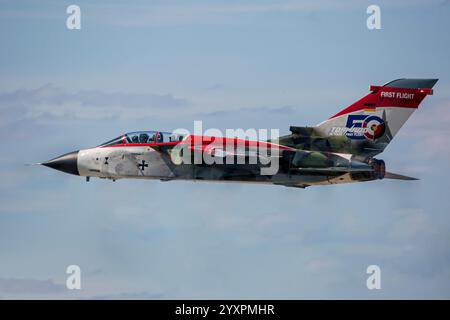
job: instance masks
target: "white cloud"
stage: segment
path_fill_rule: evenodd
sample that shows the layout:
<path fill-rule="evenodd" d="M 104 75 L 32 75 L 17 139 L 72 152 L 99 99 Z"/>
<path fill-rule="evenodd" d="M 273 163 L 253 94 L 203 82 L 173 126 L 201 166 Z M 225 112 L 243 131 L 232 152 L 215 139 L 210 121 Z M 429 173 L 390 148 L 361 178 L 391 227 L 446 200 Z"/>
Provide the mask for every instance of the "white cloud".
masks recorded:
<path fill-rule="evenodd" d="M 450 149 L 445 147 L 448 143 L 448 138 L 450 135 L 450 128 L 448 124 L 450 123 L 450 103 L 445 99 L 441 99 L 431 103 L 423 103 L 427 105 L 419 107 L 421 109 L 414 114 L 405 126 L 404 130 L 400 131 L 399 136 L 406 136 L 409 141 L 413 144 L 413 148 L 409 151 L 416 157 L 419 156 L 428 160 L 439 158 L 443 158 L 448 159 L 450 156 Z"/>

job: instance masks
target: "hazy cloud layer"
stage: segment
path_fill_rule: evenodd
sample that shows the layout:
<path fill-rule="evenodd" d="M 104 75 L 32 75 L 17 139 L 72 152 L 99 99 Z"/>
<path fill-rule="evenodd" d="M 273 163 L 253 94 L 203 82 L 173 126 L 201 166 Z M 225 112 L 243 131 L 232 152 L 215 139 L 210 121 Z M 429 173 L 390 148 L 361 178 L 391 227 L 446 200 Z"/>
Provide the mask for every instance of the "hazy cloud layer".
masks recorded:
<path fill-rule="evenodd" d="M 164 298 L 164 294 L 153 293 L 145 291 L 141 292 L 127 292 L 108 295 L 101 295 L 90 297 L 89 298 L 89 299 L 100 300 L 143 300 L 160 299 Z"/>
<path fill-rule="evenodd" d="M 20 89 L 12 92 L 0 93 L 0 127 L 22 121 L 57 120 L 92 120 L 115 119 L 127 120 L 147 118 L 157 114 L 159 115 L 189 106 L 189 102 L 184 99 L 176 98 L 169 94 L 164 95 L 127 93 L 116 92 L 110 93 L 92 90 L 72 92 L 71 91 L 48 84 L 35 89 Z"/>
<path fill-rule="evenodd" d="M 81 1 L 77 2 L 83 9 L 87 9 L 87 18 L 95 18 L 92 23 L 97 23 L 122 27 L 134 27 L 184 25 L 199 25 L 236 24 L 249 23 L 254 15 L 313 13 L 359 9 L 364 6 L 361 1 L 355 0 L 336 1 L 330 0 L 317 1 L 311 0 L 301 0 L 265 1 L 248 0 L 240 2 L 222 1 L 211 1 L 199 0 L 186 2 L 177 0 L 175 1 L 153 1 L 149 3 L 145 1 L 139 1 L 132 6 L 125 5 L 120 3 L 110 3 L 106 6 L 102 4 Z M 24 8 L 20 10 L 14 9 L 3 9 L 0 16 L 9 18 L 30 19 L 41 19 L 60 20 L 62 16 L 58 12 L 58 6 L 52 3 L 51 10 L 44 11 L 37 8 L 32 11 Z M 397 1 L 393 2 L 380 0 L 377 5 L 390 8 L 394 7 L 428 5 L 445 5 L 446 1 L 438 0 L 431 0 Z M 366 3 L 366 7 L 372 3 Z"/>
<path fill-rule="evenodd" d="M 67 290 L 65 285 L 55 283 L 52 279 L 44 280 L 40 280 L 28 278 L 19 279 L 17 278 L 0 278 L 0 292 L 5 294 L 20 295 L 34 295 L 36 294 L 41 295 L 50 294 L 61 293 Z"/>
<path fill-rule="evenodd" d="M 0 130 L 3 150 L 0 154 L 0 297 L 5 298 L 186 298 L 294 299 L 299 298 L 450 298 L 450 205 L 448 199 L 450 168 L 448 145 L 450 50 L 448 38 L 450 7 L 443 1 L 382 1 L 382 30 L 370 31 L 366 28 L 367 6 L 373 2 L 287 1 L 163 1 L 120 3 L 81 1 L 82 30 L 68 31 L 65 25 L 67 3 L 51 1 L 34 2 L 2 1 L 0 36 L 4 50 L 0 50 Z M 23 163 L 40 162 L 73 150 L 97 145 L 130 130 L 192 128 L 192 120 L 204 120 L 205 128 L 278 128 L 285 134 L 290 125 L 314 125 L 366 94 L 368 86 L 401 77 L 439 77 L 434 96 L 428 97 L 381 156 L 390 171 L 416 176 L 422 180 L 410 182 L 387 180 L 356 184 L 299 189 L 263 185 L 157 181 L 84 179 L 41 166 L 27 167 Z M 82 291 L 65 291 L 66 268 L 75 263 L 82 269 Z M 382 290 L 366 290 L 366 268 L 375 263 L 382 269 Z"/>

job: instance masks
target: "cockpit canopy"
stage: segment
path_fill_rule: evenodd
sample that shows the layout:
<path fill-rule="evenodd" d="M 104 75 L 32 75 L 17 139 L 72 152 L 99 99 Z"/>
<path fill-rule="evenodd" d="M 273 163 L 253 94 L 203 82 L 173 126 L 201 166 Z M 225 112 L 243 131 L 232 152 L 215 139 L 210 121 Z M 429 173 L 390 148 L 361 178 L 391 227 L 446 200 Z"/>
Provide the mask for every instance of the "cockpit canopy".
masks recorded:
<path fill-rule="evenodd" d="M 171 142 L 177 142 L 182 140 L 186 136 L 181 134 L 168 132 L 154 131 L 138 131 L 134 132 L 130 132 L 122 135 L 116 138 L 106 142 L 100 145 L 100 147 L 110 146 L 115 145 L 123 145 L 125 146 L 130 144 L 134 145 L 139 144 L 157 144 Z"/>
<path fill-rule="evenodd" d="M 127 133 L 124 135 L 125 143 L 153 143 L 156 141 L 158 132 L 154 131 L 141 131 L 139 132 L 135 132 Z M 163 142 L 162 139 L 159 139 L 159 136 L 158 138 L 159 142 Z M 161 138 L 164 136 L 162 132 L 161 134 Z"/>

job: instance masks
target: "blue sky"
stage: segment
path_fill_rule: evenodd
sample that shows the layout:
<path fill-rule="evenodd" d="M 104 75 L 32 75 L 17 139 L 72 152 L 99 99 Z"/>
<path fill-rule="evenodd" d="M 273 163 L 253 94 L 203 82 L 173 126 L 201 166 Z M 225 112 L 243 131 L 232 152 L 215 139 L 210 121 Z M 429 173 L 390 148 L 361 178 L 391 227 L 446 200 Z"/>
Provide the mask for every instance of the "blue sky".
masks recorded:
<path fill-rule="evenodd" d="M 0 128 L 4 147 L 0 157 L 0 298 L 374 298 L 450 298 L 450 203 L 448 199 L 449 162 L 450 82 L 449 1 L 380 1 L 383 29 L 371 31 L 366 28 L 366 9 L 373 1 L 242 1 L 117 1 L 103 2 L 81 1 L 0 1 Z M 114 182 L 93 179 L 87 184 L 83 179 L 40 167 L 26 167 L 22 164 L 43 161 L 66 152 L 99 144 L 129 130 L 191 128 L 194 120 L 203 120 L 205 127 L 230 128 L 276 128 L 286 134 L 290 125 L 315 125 L 365 94 L 370 84 L 382 84 L 399 77 L 439 77 L 434 96 L 428 97 L 381 156 L 391 171 L 419 177 L 417 182 L 382 181 L 300 190 L 274 186 L 121 180 Z M 65 290 L 65 268 L 72 263 L 82 268 L 82 291 Z M 366 289 L 366 267 L 372 263 L 382 267 L 382 289 L 370 291 Z M 65 28 L 66 7 L 74 2 L 81 7 L 81 30 L 70 31 Z"/>

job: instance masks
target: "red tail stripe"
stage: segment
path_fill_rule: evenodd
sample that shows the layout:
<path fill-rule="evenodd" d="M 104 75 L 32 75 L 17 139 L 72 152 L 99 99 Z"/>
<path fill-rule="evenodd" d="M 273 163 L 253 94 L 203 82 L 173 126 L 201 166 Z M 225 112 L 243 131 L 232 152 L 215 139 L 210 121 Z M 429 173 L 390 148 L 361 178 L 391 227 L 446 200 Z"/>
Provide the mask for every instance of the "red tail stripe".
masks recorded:
<path fill-rule="evenodd" d="M 370 86 L 371 93 L 367 95 L 328 119 L 332 119 L 347 114 L 366 109 L 372 109 L 378 107 L 414 108 L 417 108 L 425 96 L 433 93 L 433 89 L 414 89 L 394 88 L 378 86 Z"/>

